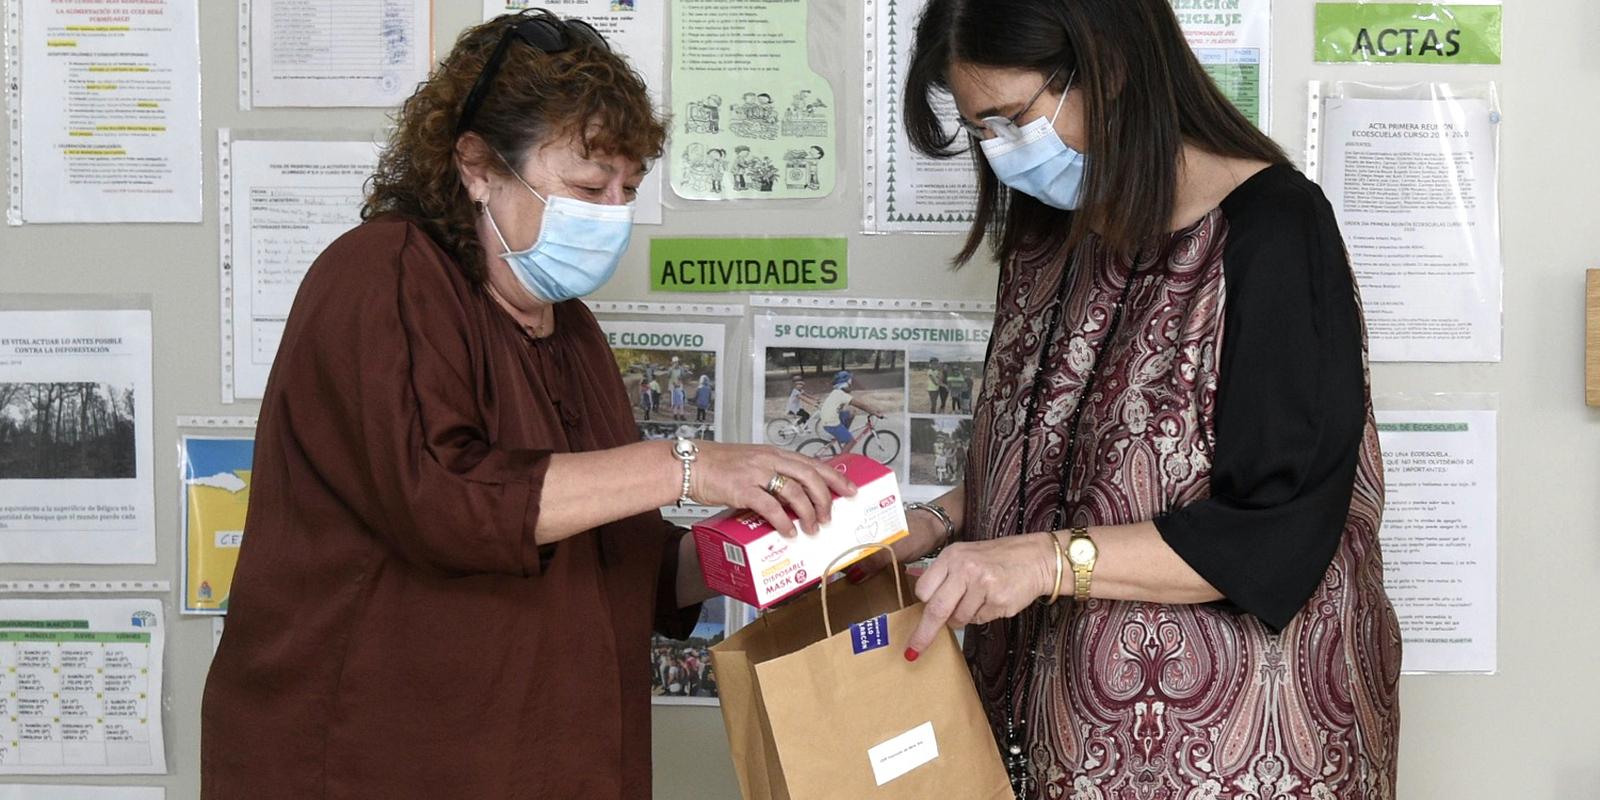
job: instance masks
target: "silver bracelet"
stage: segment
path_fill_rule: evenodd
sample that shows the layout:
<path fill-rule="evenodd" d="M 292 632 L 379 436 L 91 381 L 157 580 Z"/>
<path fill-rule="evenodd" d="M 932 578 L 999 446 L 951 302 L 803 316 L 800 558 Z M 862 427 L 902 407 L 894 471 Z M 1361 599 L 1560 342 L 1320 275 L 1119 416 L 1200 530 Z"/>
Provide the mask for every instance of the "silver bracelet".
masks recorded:
<path fill-rule="evenodd" d="M 947 511 L 937 504 L 918 502 L 909 502 L 904 505 L 907 512 L 918 510 L 926 511 L 934 515 L 943 525 L 945 532 L 944 541 L 924 557 L 929 558 L 937 556 L 948 543 L 955 538 L 955 527 L 952 520 Z"/>
<path fill-rule="evenodd" d="M 698 446 L 691 440 L 680 436 L 672 445 L 673 454 L 682 463 L 682 479 L 681 492 L 676 506 L 680 508 L 687 503 L 693 502 L 690 495 L 692 486 L 692 466 L 698 455 Z"/>

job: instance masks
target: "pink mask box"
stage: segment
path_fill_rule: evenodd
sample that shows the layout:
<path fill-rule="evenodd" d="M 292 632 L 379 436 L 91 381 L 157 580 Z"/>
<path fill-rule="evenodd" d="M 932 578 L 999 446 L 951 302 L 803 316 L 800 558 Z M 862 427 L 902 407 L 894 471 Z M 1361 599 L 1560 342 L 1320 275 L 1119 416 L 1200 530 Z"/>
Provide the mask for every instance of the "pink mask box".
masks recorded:
<path fill-rule="evenodd" d="M 860 454 L 845 454 L 828 463 L 856 484 L 859 492 L 853 497 L 834 496 L 831 522 L 816 533 L 785 537 L 756 513 L 732 508 L 695 525 L 693 533 L 706 586 L 762 610 L 818 584 L 830 561 L 851 548 L 862 544 L 891 543 L 909 534 L 896 474 L 880 463 Z M 839 562 L 836 571 L 872 554 L 868 550 Z"/>

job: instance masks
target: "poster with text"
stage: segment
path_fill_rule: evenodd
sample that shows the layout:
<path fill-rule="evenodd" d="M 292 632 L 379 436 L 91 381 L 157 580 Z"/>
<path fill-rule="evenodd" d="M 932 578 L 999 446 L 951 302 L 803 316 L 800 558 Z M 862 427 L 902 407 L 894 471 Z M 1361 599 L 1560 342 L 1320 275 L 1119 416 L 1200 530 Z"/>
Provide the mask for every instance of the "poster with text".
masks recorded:
<path fill-rule="evenodd" d="M 0 312 L 0 563 L 155 564 L 152 452 L 151 318 L 147 310 Z"/>
<path fill-rule="evenodd" d="M 1403 671 L 1408 672 L 1495 672 L 1497 664 L 1497 458 L 1496 411 L 1378 411 L 1377 416 L 1385 469 L 1386 503 L 1381 531 L 1386 590 L 1398 616 L 1403 640 Z"/>
<path fill-rule="evenodd" d="M 907 500 L 929 500 L 945 493 L 961 481 L 970 443 L 972 406 L 982 390 L 982 364 L 992 325 L 992 317 L 954 314 L 829 316 L 770 311 L 755 316 L 752 400 L 752 441 L 780 446 L 814 457 L 827 458 L 846 452 L 861 453 L 895 469 Z"/>
<path fill-rule="evenodd" d="M 232 578 L 239 554 L 250 495 L 254 438 L 246 436 L 183 436 L 180 441 L 181 494 L 183 571 L 182 576 L 183 613 L 226 614 Z"/>
<path fill-rule="evenodd" d="M 201 222 L 202 193 L 199 32 L 197 0 L 142 0 L 136 3 L 101 0 L 63 0 L 23 3 L 18 0 L 7 8 L 22 10 L 17 46 L 20 70 L 19 117 L 10 121 L 20 157 L 20 182 L 13 180 L 9 219 L 11 223 Z"/>
<path fill-rule="evenodd" d="M 947 159 L 930 158 L 917 152 L 904 135 L 903 96 L 916 23 L 927 0 L 866 0 L 870 67 L 866 74 L 868 180 L 864 181 L 867 232 L 966 232 L 973 222 L 977 196 L 977 182 L 970 155 L 963 154 Z M 965 138 L 956 124 L 957 114 L 953 99 L 947 94 L 939 96 L 934 108 L 948 123 L 948 134 Z"/>
<path fill-rule="evenodd" d="M 230 267 L 232 314 L 229 326 L 231 383 L 224 379 L 224 402 L 262 398 L 293 300 L 310 265 L 331 242 L 359 224 L 364 182 L 375 171 L 378 150 L 372 143 L 348 141 L 232 141 L 230 145 L 231 236 L 224 237 L 223 263 Z"/>
<path fill-rule="evenodd" d="M 248 0 L 249 39 L 241 44 L 241 75 L 249 75 L 250 89 L 245 107 L 387 107 L 399 105 L 427 78 L 432 58 L 432 0 Z"/>
<path fill-rule="evenodd" d="M 762 0 L 675 0 L 671 5 L 672 20 L 671 77 L 672 130 L 669 139 L 669 168 L 673 191 L 681 197 L 696 200 L 819 198 L 832 193 L 838 164 L 836 102 L 829 81 L 812 70 L 808 55 L 808 1 L 766 2 Z"/>
<path fill-rule="evenodd" d="M 1502 268 L 1496 135 L 1498 116 L 1487 99 L 1439 97 L 1435 99 L 1369 99 L 1327 96 L 1322 103 L 1321 184 L 1336 214 L 1360 288 L 1367 321 L 1371 356 L 1374 361 L 1492 362 L 1501 360 Z"/>
<path fill-rule="evenodd" d="M 165 623 L 160 599 L 0 599 L 0 679 L 0 701 L 6 708 L 0 715 L 0 775 L 65 775 L 164 774 L 166 770 L 162 717 Z"/>
<path fill-rule="evenodd" d="M 1271 0 L 1172 0 L 1173 7 L 1186 38 L 1205 71 L 1241 113 L 1263 131 L 1270 129 L 1271 67 Z"/>

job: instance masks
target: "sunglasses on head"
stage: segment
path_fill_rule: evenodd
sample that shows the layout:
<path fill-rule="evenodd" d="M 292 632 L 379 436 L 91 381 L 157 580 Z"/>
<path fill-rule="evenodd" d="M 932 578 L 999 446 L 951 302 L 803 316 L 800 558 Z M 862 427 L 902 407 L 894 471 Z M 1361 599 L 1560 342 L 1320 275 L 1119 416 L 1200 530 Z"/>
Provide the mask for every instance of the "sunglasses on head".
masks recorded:
<path fill-rule="evenodd" d="M 578 19 L 562 19 L 546 12 L 533 14 L 524 14 L 506 26 L 499 40 L 466 98 L 455 131 L 458 136 L 468 130 L 481 107 L 513 41 L 519 40 L 542 52 L 550 54 L 567 51 L 581 41 L 610 50 L 609 45 L 601 34 L 588 23 Z"/>

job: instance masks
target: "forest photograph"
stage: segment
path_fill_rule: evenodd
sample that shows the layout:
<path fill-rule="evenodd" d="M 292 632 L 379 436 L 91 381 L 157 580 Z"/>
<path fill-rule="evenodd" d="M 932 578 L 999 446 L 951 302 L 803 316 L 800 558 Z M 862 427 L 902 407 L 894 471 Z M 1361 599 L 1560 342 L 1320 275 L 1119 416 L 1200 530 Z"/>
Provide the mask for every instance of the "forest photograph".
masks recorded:
<path fill-rule="evenodd" d="M 123 479 L 136 477 L 136 457 L 133 386 L 90 382 L 0 382 L 0 479 Z"/>

